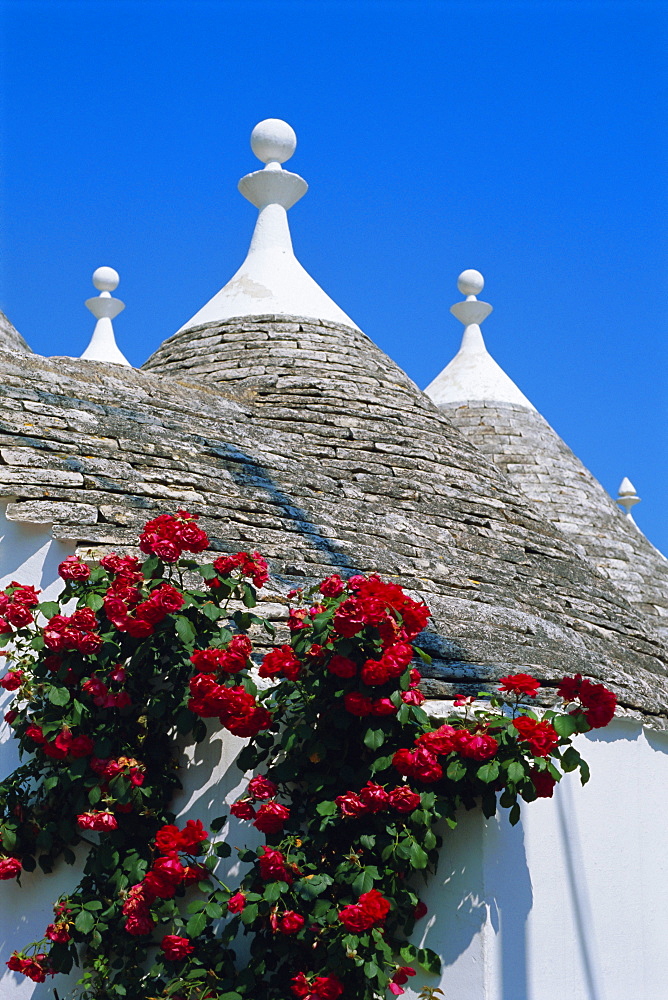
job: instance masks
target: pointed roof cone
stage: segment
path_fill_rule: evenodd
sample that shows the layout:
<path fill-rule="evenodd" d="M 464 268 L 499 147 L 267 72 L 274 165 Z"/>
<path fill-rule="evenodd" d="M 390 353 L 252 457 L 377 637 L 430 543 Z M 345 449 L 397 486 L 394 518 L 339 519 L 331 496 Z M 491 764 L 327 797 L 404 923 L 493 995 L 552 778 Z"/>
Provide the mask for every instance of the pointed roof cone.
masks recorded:
<path fill-rule="evenodd" d="M 33 354 L 32 350 L 24 339 L 4 313 L 0 310 L 0 350 L 8 351 L 12 353 L 27 354 Z"/>
<path fill-rule="evenodd" d="M 357 327 L 305 270 L 294 255 L 288 221 L 287 212 L 307 191 L 308 185 L 299 175 L 284 170 L 281 165 L 293 155 L 297 142 L 293 129 L 286 122 L 276 119 L 268 119 L 256 125 L 251 135 L 251 149 L 266 167 L 242 177 L 238 186 L 242 195 L 259 209 L 259 214 L 247 256 L 240 268 L 222 289 L 180 328 L 179 332 L 205 324 L 236 318 L 271 314 L 296 316 Z"/>
<path fill-rule="evenodd" d="M 457 284 L 460 292 L 466 296 L 466 300 L 453 305 L 450 311 L 464 324 L 465 328 L 460 348 L 455 357 L 424 390 L 437 406 L 470 401 L 487 401 L 511 403 L 535 409 L 531 403 L 488 352 L 479 326 L 494 308 L 488 303 L 477 300 L 477 296 L 485 286 L 483 276 L 473 268 L 460 273 Z"/>
<path fill-rule="evenodd" d="M 624 509 L 625 515 L 629 520 L 635 523 L 631 513 L 631 508 L 642 500 L 637 494 L 634 486 L 628 478 L 624 476 L 618 489 L 618 495 L 616 499 L 617 504 Z"/>
<path fill-rule="evenodd" d="M 89 298 L 84 304 L 96 318 L 97 322 L 90 342 L 80 359 L 132 366 L 119 349 L 116 344 L 112 321 L 125 307 L 124 303 L 110 294 L 118 286 L 120 279 L 118 273 L 112 267 L 98 267 L 92 275 L 93 286 L 100 291 L 99 296 Z"/>

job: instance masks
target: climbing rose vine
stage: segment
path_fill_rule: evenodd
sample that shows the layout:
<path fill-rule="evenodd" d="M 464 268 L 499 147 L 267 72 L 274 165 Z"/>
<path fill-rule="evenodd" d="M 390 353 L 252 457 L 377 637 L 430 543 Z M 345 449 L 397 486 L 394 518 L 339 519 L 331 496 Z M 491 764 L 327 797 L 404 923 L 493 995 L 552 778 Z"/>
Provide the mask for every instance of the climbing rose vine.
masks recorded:
<path fill-rule="evenodd" d="M 9 647 L 9 667 L 0 684 L 15 695 L 6 717 L 26 761 L 0 785 L 0 879 L 21 879 L 22 871 L 48 874 L 59 859 L 84 865 L 80 883 L 56 902 L 43 939 L 8 957 L 7 966 L 37 982 L 81 966 L 78 995 L 83 998 L 173 998 L 177 1000 L 338 1000 L 374 1000 L 401 993 L 420 968 L 437 973 L 439 956 L 409 943 L 415 922 L 426 914 L 415 875 L 435 870 L 444 827 L 455 827 L 459 809 L 481 805 L 487 817 L 503 806 L 517 823 L 520 802 L 550 796 L 562 773 L 579 768 L 584 783 L 589 770 L 570 740 L 575 734 L 608 724 L 615 711 L 615 695 L 581 676 L 563 678 L 558 689 L 561 708 L 539 715 L 530 708 L 541 684 L 523 672 L 502 678 L 498 693 L 457 698 L 452 714 L 438 725 L 425 714 L 416 659 L 429 660 L 413 643 L 428 623 L 429 610 L 396 585 L 373 576 L 329 577 L 312 590 L 289 593 L 288 635 L 270 649 L 275 628 L 255 612 L 256 592 L 268 579 L 266 563 L 258 553 L 236 553 L 200 565 L 192 557 L 210 546 L 194 515 L 181 512 L 150 520 L 139 539 L 144 560 L 110 553 L 94 565 L 71 555 L 59 567 L 65 586 L 58 601 L 41 601 L 35 589 L 14 582 L 0 594 L 0 641 Z M 221 728 L 247 741 L 238 758 L 245 788 L 228 811 L 243 828 L 231 837 L 244 874 L 228 885 L 225 860 L 233 850 L 222 834 L 228 818 L 178 820 L 171 809 L 186 746 L 207 740 Z M 247 959 L 234 955 L 242 934 L 251 936 Z"/>

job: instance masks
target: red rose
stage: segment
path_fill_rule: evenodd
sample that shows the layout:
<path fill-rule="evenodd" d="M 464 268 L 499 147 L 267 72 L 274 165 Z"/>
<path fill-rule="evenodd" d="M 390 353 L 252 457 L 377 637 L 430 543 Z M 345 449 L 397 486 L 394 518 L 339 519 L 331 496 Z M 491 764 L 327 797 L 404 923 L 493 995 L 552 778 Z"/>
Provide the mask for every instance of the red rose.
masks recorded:
<path fill-rule="evenodd" d="M 341 636 L 346 637 L 352 637 L 361 631 L 364 627 L 366 623 L 363 613 L 362 605 L 358 602 L 356 598 L 348 598 L 339 607 L 335 613 L 333 621 L 334 630 Z"/>
<path fill-rule="evenodd" d="M 109 831 L 117 829 L 118 823 L 113 813 L 106 811 L 92 811 L 77 815 L 77 826 L 81 829 L 85 829 L 95 831 Z"/>
<path fill-rule="evenodd" d="M 413 687 L 412 689 L 402 692 L 401 697 L 403 702 L 410 705 L 419 706 L 423 704 L 426 699 L 425 695 L 420 691 Z"/>
<path fill-rule="evenodd" d="M 183 937 L 176 935 L 165 935 L 162 939 L 160 946 L 164 953 L 166 959 L 174 961 L 182 960 L 195 950 L 195 946 L 187 937 Z"/>
<path fill-rule="evenodd" d="M 169 856 L 159 857 L 153 863 L 152 871 L 161 878 L 177 886 L 181 882 L 185 869 L 181 863 L 177 858 Z"/>
<path fill-rule="evenodd" d="M 201 853 L 193 849 L 200 847 L 202 842 L 208 839 L 208 833 L 203 826 L 200 820 L 188 820 L 185 826 L 179 836 L 179 845 L 181 849 L 189 853 Z"/>
<path fill-rule="evenodd" d="M 390 679 L 391 674 L 384 660 L 375 660 L 369 659 L 364 663 L 361 673 L 361 678 L 364 684 L 368 686 L 378 685 L 386 683 Z"/>
<path fill-rule="evenodd" d="M 374 716 L 387 716 L 395 714 L 398 710 L 389 697 L 373 700 L 371 704 L 370 714 Z"/>
<path fill-rule="evenodd" d="M 592 728 L 603 728 L 613 719 L 618 698 L 602 684 L 593 683 L 585 678 L 581 684 L 578 695 L 579 699 L 586 710 L 584 714 L 587 721 Z"/>
<path fill-rule="evenodd" d="M 389 794 L 389 804 L 395 809 L 401 813 L 408 813 L 413 811 L 419 807 L 421 803 L 421 798 L 420 794 L 414 791 L 407 785 L 400 785 L 392 790 Z"/>
<path fill-rule="evenodd" d="M 578 694 L 582 681 L 582 677 L 579 673 L 572 677 L 564 677 L 561 682 L 557 690 L 558 695 L 566 702 L 574 701 Z"/>
<path fill-rule="evenodd" d="M 18 689 L 23 682 L 24 676 L 23 672 L 19 669 L 15 669 L 9 671 L 5 676 L 0 679 L 0 686 L 8 691 L 13 691 Z"/>
<path fill-rule="evenodd" d="M 15 878 L 22 870 L 22 865 L 18 858 L 11 857 L 0 859 L 0 880 L 9 880 Z"/>
<path fill-rule="evenodd" d="M 75 759 L 86 757 L 92 754 L 94 747 L 93 741 L 87 735 L 82 735 L 72 739 L 69 748 L 69 755 Z"/>
<path fill-rule="evenodd" d="M 274 782 L 263 776 L 255 776 L 248 782 L 248 793 L 255 799 L 269 799 L 276 795 L 278 788 Z"/>
<path fill-rule="evenodd" d="M 227 906 L 228 912 L 235 914 L 241 913 L 245 907 L 245 901 L 246 897 L 243 892 L 236 892 L 228 901 Z"/>
<path fill-rule="evenodd" d="M 336 597 L 340 595 L 345 588 L 344 582 L 338 574 L 333 574 L 322 581 L 318 588 L 323 595 L 327 597 Z"/>
<path fill-rule="evenodd" d="M 372 918 L 367 914 L 363 910 L 359 905 L 353 904 L 344 907 L 338 912 L 339 919 L 346 929 L 355 934 L 360 934 L 372 927 L 374 922 Z"/>
<path fill-rule="evenodd" d="M 292 649 L 289 645 L 285 644 L 274 649 L 264 656 L 259 672 L 259 677 L 271 677 L 282 675 L 288 679 L 294 681 L 299 675 L 301 671 L 301 664 L 295 655 Z"/>
<path fill-rule="evenodd" d="M 353 661 L 336 653 L 329 661 L 326 666 L 328 671 L 338 677 L 343 679 L 347 679 L 355 676 L 357 672 L 357 667 Z"/>
<path fill-rule="evenodd" d="M 316 977 L 311 984 L 311 989 L 314 1000 L 338 1000 L 344 990 L 344 985 L 336 976 L 325 976 L 323 977 Z"/>
<path fill-rule="evenodd" d="M 346 817 L 354 817 L 367 814 L 369 810 L 367 808 L 356 793 L 349 791 L 342 795 L 336 797 L 335 801 L 342 815 Z"/>
<path fill-rule="evenodd" d="M 125 930 L 129 933 L 136 936 L 140 936 L 148 934 L 153 930 L 155 923 L 151 916 L 146 914 L 129 915 L 125 925 Z"/>
<path fill-rule="evenodd" d="M 90 569 L 78 556 L 74 555 L 68 557 L 58 565 L 58 572 L 62 579 L 70 581 L 79 581 L 88 579 L 90 576 Z"/>
<path fill-rule="evenodd" d="M 529 744 L 532 753 L 536 756 L 547 757 L 553 748 L 559 744 L 559 736 L 550 722 L 538 722 L 526 716 L 519 716 L 513 720 L 513 727 L 519 732 L 521 739 Z"/>
<path fill-rule="evenodd" d="M 52 923 L 47 926 L 46 933 L 46 937 L 55 943 L 67 943 L 71 938 L 69 930 L 69 925 L 66 923 Z"/>
<path fill-rule="evenodd" d="M 535 697 L 540 686 L 540 682 L 528 674 L 522 673 L 510 675 L 500 678 L 500 691 L 520 695 L 525 695 L 529 697 Z"/>
<path fill-rule="evenodd" d="M 252 825 L 265 834 L 272 834 L 280 831 L 283 827 L 290 814 L 289 809 L 275 802 L 269 802 L 261 805 L 258 810 L 256 818 Z"/>
<path fill-rule="evenodd" d="M 490 759 L 496 754 L 499 744 L 493 737 L 484 732 L 472 733 L 465 729 L 459 731 L 455 738 L 455 747 L 463 757 L 481 761 Z"/>
<path fill-rule="evenodd" d="M 303 916 L 291 910 L 284 912 L 278 921 L 277 927 L 282 934 L 289 935 L 296 933 L 304 926 L 305 920 Z"/>
<path fill-rule="evenodd" d="M 297 997 L 304 998 L 311 994 L 311 986 L 303 973 L 300 973 L 291 980 L 291 990 Z"/>
<path fill-rule="evenodd" d="M 260 875 L 264 881 L 283 881 L 291 884 L 294 880 L 292 874 L 286 866 L 286 862 L 284 857 L 280 851 L 265 846 L 259 860 Z"/>
<path fill-rule="evenodd" d="M 344 698 L 344 704 L 346 709 L 349 713 L 359 717 L 363 717 L 371 714 L 373 703 L 371 699 L 364 695 L 358 692 L 348 692 Z"/>
<path fill-rule="evenodd" d="M 535 768 L 531 768 L 529 775 L 536 791 L 538 797 L 552 797 L 556 783 L 556 779 L 547 771 L 540 771 Z"/>
<path fill-rule="evenodd" d="M 381 786 L 372 782 L 368 782 L 361 790 L 359 794 L 359 799 L 369 813 L 377 813 L 386 809 L 390 801 L 390 797 L 386 790 Z"/>
<path fill-rule="evenodd" d="M 365 914 L 373 918 L 373 923 L 378 923 L 385 919 L 391 907 L 390 902 L 382 896 L 378 890 L 373 889 L 362 894 L 359 899 L 359 904 Z"/>
<path fill-rule="evenodd" d="M 444 755 L 449 753 L 455 749 L 455 738 L 458 731 L 450 725 L 444 724 L 436 730 L 423 734 L 417 738 L 416 744 L 421 745 L 431 753 L 439 755 Z"/>

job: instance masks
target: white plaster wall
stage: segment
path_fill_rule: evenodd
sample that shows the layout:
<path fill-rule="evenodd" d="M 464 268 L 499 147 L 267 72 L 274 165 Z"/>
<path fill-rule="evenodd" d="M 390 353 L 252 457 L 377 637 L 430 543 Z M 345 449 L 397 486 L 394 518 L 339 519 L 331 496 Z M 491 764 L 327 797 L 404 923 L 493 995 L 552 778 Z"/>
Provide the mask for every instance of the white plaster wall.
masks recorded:
<path fill-rule="evenodd" d="M 487 822 L 477 813 L 465 814 L 456 831 L 447 833 L 437 876 L 422 895 L 430 908 L 422 934 L 422 942 L 442 954 L 446 962 L 441 984 L 447 1000 L 656 1000 L 668 996 L 668 950 L 664 944 L 668 925 L 668 807 L 664 790 L 668 785 L 668 735 L 648 730 L 631 721 L 617 720 L 604 730 L 580 738 L 581 751 L 592 767 L 592 779 L 583 789 L 576 774 L 566 775 L 552 798 L 523 806 L 521 822 L 513 829 L 504 815 Z M 439 985 L 435 978 L 418 974 L 408 995 L 414 998 L 422 985 Z"/>
<path fill-rule="evenodd" d="M 447 1000 L 657 1000 L 668 995 L 668 948 L 664 947 L 668 921 L 668 737 L 623 720 L 579 740 L 592 769 L 592 781 L 582 789 L 576 774 L 566 776 L 552 798 L 523 806 L 522 821 L 513 829 L 504 815 L 486 822 L 478 812 L 464 813 L 456 831 L 446 831 L 439 872 L 426 888 L 416 884 L 430 911 L 420 927 L 421 941 L 444 956 L 442 986 Z M 69 995 L 65 976 L 39 986 L 6 970 L 4 963 L 12 951 L 40 936 L 52 918 L 51 901 L 78 882 L 77 869 L 62 864 L 52 876 L 25 874 L 21 890 L 12 882 L 0 883 L 0 1000 L 53 1000 L 54 984 L 63 1000 Z M 245 781 L 233 762 L 243 741 L 211 730 L 210 741 L 191 750 L 183 777 L 185 788 L 176 802 L 181 821 L 199 817 L 205 825 L 236 798 Z M 8 523 L 0 504 L 0 586 L 14 579 L 41 587 L 50 598 L 60 589 L 56 566 L 74 547 L 51 539 L 49 526 Z M 260 838 L 250 825 L 232 819 L 227 831 L 234 846 L 255 846 Z M 4 775 L 15 767 L 17 758 L 13 741 L 0 744 L 0 767 Z M 435 978 L 418 974 L 408 1000 L 425 984 L 439 985 Z M 228 869 L 230 884 L 237 881 L 240 869 L 231 858 Z M 8 738 L 5 724 L 0 738 Z"/>

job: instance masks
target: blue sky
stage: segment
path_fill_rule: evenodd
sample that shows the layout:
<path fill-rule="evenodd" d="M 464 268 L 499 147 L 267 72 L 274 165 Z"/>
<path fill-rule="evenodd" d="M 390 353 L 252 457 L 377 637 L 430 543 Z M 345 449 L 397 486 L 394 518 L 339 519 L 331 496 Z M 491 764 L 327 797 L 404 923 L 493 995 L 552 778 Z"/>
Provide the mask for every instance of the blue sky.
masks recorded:
<path fill-rule="evenodd" d="M 285 117 L 298 133 L 298 150 L 288 166 L 309 181 L 309 193 L 290 213 L 295 251 L 304 265 L 348 314 L 423 387 L 451 359 L 459 344 L 461 325 L 449 314 L 460 270 L 477 267 L 486 277 L 484 296 L 495 308 L 483 327 L 490 352 L 611 493 L 627 474 L 643 499 L 635 518 L 651 540 L 668 554 L 668 488 L 667 207 L 668 4 L 641 0 L 465 0 L 331 0 L 100 0 L 1 0 L 0 165 L 2 169 L 0 305 L 38 353 L 80 355 L 95 322 L 83 306 L 93 269 L 105 263 L 121 272 L 118 294 L 128 305 L 115 324 L 119 346 L 137 366 L 222 286 L 244 258 L 256 214 L 235 189 L 239 176 L 259 166 L 247 145 L 252 126 L 264 117 Z"/>

